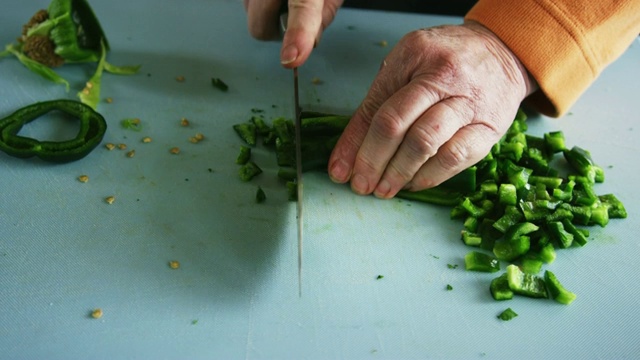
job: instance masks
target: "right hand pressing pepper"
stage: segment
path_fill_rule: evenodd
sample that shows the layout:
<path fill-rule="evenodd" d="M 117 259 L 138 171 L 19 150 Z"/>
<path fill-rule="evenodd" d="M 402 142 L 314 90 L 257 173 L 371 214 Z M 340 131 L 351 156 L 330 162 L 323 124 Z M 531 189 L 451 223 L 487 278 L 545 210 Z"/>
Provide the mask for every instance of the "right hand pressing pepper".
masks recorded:
<path fill-rule="evenodd" d="M 476 22 L 457 26 L 445 26 L 415 31 L 406 35 L 385 59 L 367 95 L 357 110 L 334 149 L 329 162 L 329 176 L 338 183 L 350 182 L 353 191 L 359 194 L 373 194 L 382 198 L 391 198 L 401 189 L 416 191 L 436 186 L 483 158 L 507 130 L 512 122 L 522 100 L 536 88 L 535 84 L 521 63 L 493 33 Z"/>

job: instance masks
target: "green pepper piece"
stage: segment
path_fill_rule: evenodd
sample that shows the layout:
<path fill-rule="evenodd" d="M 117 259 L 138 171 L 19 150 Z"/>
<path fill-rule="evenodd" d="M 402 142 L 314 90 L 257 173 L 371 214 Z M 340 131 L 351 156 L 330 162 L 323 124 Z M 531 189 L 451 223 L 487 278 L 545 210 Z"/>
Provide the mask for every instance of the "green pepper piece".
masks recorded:
<path fill-rule="evenodd" d="M 514 295 L 513 291 L 509 287 L 507 274 L 506 272 L 501 275 L 493 279 L 490 284 L 490 290 L 491 294 L 494 299 L 499 301 L 504 300 L 508 300 L 512 299 Z"/>
<path fill-rule="evenodd" d="M 48 10 L 50 20 L 56 23 L 51 29 L 50 36 L 56 45 L 56 53 L 68 61 L 79 62 L 93 62 L 98 60 L 101 54 L 101 42 L 103 42 L 107 51 L 109 50 L 109 45 L 103 30 L 98 20 L 89 4 L 84 0 L 53 0 L 50 4 Z"/>
<path fill-rule="evenodd" d="M 608 208 L 608 214 L 609 218 L 627 218 L 627 213 L 623 203 L 613 194 L 605 194 L 598 197 L 601 203 Z"/>
<path fill-rule="evenodd" d="M 514 293 L 535 298 L 547 298 L 548 296 L 544 279 L 538 276 L 531 274 L 527 274 L 523 272 L 514 264 L 507 265 L 507 275 L 509 287 Z"/>
<path fill-rule="evenodd" d="M 27 158 L 35 156 L 46 161 L 61 163 L 79 160 L 87 155 L 101 142 L 107 127 L 105 119 L 90 107 L 80 102 L 72 100 L 54 100 L 35 103 L 22 108 L 9 115 L 0 121 L 0 149 L 9 155 L 21 158 Z M 35 120 L 41 116 L 54 110 L 61 111 L 80 120 L 80 129 L 76 137 L 70 140 L 62 141 L 42 141 L 17 135 L 24 125 Z"/>
<path fill-rule="evenodd" d="M 218 78 L 212 78 L 211 80 L 212 86 L 213 86 L 220 90 L 224 92 L 227 92 L 228 90 L 228 86 L 225 82 Z"/>
<path fill-rule="evenodd" d="M 554 132 L 544 133 L 544 139 L 546 147 L 550 153 L 558 153 L 566 150 L 564 133 L 561 131 L 552 131 Z"/>
<path fill-rule="evenodd" d="M 500 264 L 499 260 L 492 256 L 479 252 L 475 251 L 471 251 L 465 255 L 464 262 L 465 260 L 465 269 L 468 271 L 491 272 L 496 272 L 500 270 Z"/>
<path fill-rule="evenodd" d="M 550 271 L 546 270 L 544 276 L 545 282 L 553 299 L 562 304 L 568 305 L 572 303 L 576 299 L 577 295 L 576 294 L 565 289 L 554 274 Z"/>
<path fill-rule="evenodd" d="M 251 122 L 256 126 L 256 130 L 257 134 L 263 136 L 267 136 L 271 133 L 271 129 L 266 123 L 262 117 L 258 116 L 252 116 L 251 118 Z"/>
<path fill-rule="evenodd" d="M 259 186 L 258 186 L 256 194 L 256 202 L 258 203 L 262 203 L 266 201 L 266 195 L 263 189 Z"/>
<path fill-rule="evenodd" d="M 254 146 L 256 145 L 257 135 L 256 125 L 252 123 L 242 123 L 233 125 L 233 128 L 237 135 L 249 145 Z"/>
<path fill-rule="evenodd" d="M 417 201 L 439 205 L 452 206 L 459 204 L 462 197 L 461 193 L 438 186 L 438 187 L 426 189 L 414 192 L 406 190 L 402 190 L 397 193 L 396 197 L 404 199 Z"/>
<path fill-rule="evenodd" d="M 241 145 L 239 153 L 236 159 L 236 164 L 243 165 L 247 164 L 251 157 L 251 148 L 247 146 L 243 145 Z"/>
<path fill-rule="evenodd" d="M 587 178 L 590 183 L 594 183 L 596 176 L 596 170 L 594 167 L 594 163 L 589 152 L 577 146 L 573 146 L 570 150 L 563 150 L 563 154 L 568 163 L 581 175 Z"/>
<path fill-rule="evenodd" d="M 516 317 L 518 316 L 518 314 L 510 308 L 508 308 L 503 311 L 497 316 L 500 320 L 507 321 L 511 320 Z"/>
<path fill-rule="evenodd" d="M 239 176 L 241 180 L 246 182 L 249 181 L 256 176 L 262 173 L 262 169 L 254 162 L 253 161 L 249 161 L 239 169 Z"/>
<path fill-rule="evenodd" d="M 573 235 L 573 242 L 581 246 L 584 246 L 587 242 L 587 238 L 569 219 L 565 219 L 561 221 L 565 230 L 569 233 Z"/>
<path fill-rule="evenodd" d="M 556 241 L 559 246 L 563 248 L 567 248 L 571 246 L 575 237 L 570 233 L 566 231 L 564 227 L 562 222 L 558 221 L 547 222 L 547 227 L 549 231 L 552 238 Z"/>
<path fill-rule="evenodd" d="M 462 230 L 461 233 L 461 237 L 464 243 L 469 246 L 478 246 L 481 244 L 482 238 L 480 235 L 471 231 L 466 230 Z M 468 218 L 474 219 L 476 219 L 472 217 Z"/>
<path fill-rule="evenodd" d="M 512 205 L 505 206 L 504 214 L 499 218 L 495 222 L 492 226 L 501 232 L 504 233 L 511 227 L 516 224 L 522 221 L 523 215 L 517 207 Z"/>

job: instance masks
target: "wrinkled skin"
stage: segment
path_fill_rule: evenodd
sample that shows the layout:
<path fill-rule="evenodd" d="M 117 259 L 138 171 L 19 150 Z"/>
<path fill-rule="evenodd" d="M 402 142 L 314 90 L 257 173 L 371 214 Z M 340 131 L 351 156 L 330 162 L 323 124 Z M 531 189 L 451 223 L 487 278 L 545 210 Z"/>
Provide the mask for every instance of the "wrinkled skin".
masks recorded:
<path fill-rule="evenodd" d="M 401 188 L 415 191 L 436 186 L 483 158 L 508 129 L 523 99 L 537 89 L 535 82 L 514 54 L 492 33 L 480 24 L 470 22 L 460 25 L 442 26 L 414 31 L 404 36 L 385 59 L 368 92 L 334 149 L 329 162 L 328 172 L 333 181 L 340 183 L 350 182 L 353 191 L 364 195 L 372 193 L 381 198 L 392 198 Z M 289 2 L 289 27 L 282 42 L 281 61 L 285 67 L 299 66 L 307 59 L 322 31 L 332 20 L 341 1 L 298 0 Z M 278 5 L 273 5 L 276 10 L 253 7 L 259 0 L 245 0 L 251 35 L 263 40 L 272 35 L 265 24 L 276 23 Z M 292 56 L 291 47 L 297 48 L 296 56 Z M 260 6 L 278 1 L 265 0 Z"/>

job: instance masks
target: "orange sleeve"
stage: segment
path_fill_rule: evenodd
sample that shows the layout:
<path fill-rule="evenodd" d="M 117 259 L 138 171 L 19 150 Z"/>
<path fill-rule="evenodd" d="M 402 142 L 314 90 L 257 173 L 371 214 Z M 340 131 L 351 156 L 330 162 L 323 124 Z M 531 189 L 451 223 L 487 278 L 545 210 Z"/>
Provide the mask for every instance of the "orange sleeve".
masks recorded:
<path fill-rule="evenodd" d="M 465 20 L 476 21 L 494 32 L 511 50 L 520 60 L 539 85 L 539 90 L 529 96 L 525 101 L 543 114 L 556 117 L 565 113 L 598 76 L 604 68 L 624 53 L 640 32 L 640 0 L 479 0 L 466 16 Z"/>

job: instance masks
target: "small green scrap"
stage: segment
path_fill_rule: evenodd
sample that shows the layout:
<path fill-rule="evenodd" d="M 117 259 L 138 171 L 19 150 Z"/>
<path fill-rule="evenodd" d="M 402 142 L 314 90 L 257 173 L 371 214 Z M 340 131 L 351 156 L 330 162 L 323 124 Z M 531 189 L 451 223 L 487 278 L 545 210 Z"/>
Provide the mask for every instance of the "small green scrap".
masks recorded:
<path fill-rule="evenodd" d="M 263 189 L 259 186 L 258 186 L 256 194 L 256 202 L 259 203 L 263 203 L 266 199 L 266 195 Z"/>
<path fill-rule="evenodd" d="M 379 280 L 384 278 L 384 276 L 382 275 L 378 275 L 376 278 L 376 280 Z"/>
<path fill-rule="evenodd" d="M 226 83 L 219 78 L 212 78 L 211 80 L 212 86 L 224 92 L 227 92 L 229 87 L 228 86 Z"/>
<path fill-rule="evenodd" d="M 510 308 L 507 308 L 497 316 L 500 320 L 507 321 L 511 320 L 516 317 L 518 316 L 518 314 Z"/>
<path fill-rule="evenodd" d="M 122 120 L 121 121 L 121 126 L 125 129 L 137 131 L 141 131 L 142 129 L 142 124 L 140 119 L 138 118 L 126 118 Z"/>
<path fill-rule="evenodd" d="M 448 284 L 446 286 L 446 290 L 449 291 L 453 290 L 453 289 L 452 285 Z"/>

